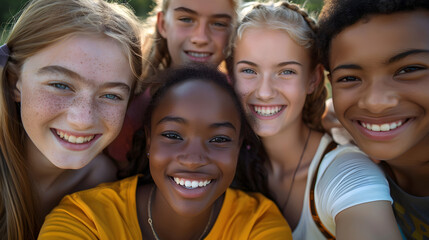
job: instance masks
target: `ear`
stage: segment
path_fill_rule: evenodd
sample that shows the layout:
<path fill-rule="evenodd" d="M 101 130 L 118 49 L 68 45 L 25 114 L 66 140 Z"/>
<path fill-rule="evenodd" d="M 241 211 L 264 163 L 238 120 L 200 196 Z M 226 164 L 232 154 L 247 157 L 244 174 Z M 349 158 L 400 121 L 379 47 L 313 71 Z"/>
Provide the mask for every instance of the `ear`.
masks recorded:
<path fill-rule="evenodd" d="M 324 68 L 322 64 L 317 64 L 317 65 L 312 76 L 307 90 L 307 94 L 310 94 L 314 92 L 314 91 L 320 83 L 320 82 L 324 80 Z"/>
<path fill-rule="evenodd" d="M 163 38 L 166 38 L 166 31 L 165 27 L 166 21 L 164 12 L 161 11 L 157 13 L 157 19 L 156 26 L 158 31 Z"/>
<path fill-rule="evenodd" d="M 18 79 L 15 84 L 11 84 L 11 86 L 14 86 L 12 90 L 12 96 L 14 100 L 14 101 L 19 102 L 21 102 L 21 95 L 22 83 L 21 79 Z"/>

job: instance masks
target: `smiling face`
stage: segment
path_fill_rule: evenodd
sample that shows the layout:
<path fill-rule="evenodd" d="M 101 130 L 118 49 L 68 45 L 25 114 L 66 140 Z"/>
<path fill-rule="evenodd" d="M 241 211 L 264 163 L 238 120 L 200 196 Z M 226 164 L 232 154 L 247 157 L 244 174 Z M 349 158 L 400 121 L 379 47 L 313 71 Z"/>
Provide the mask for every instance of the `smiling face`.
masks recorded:
<path fill-rule="evenodd" d="M 67 169 L 78 169 L 86 165 L 114 139 L 120 131 L 130 94 L 133 78 L 127 59 L 116 41 L 107 37 L 82 35 L 77 35 L 54 44 L 30 57 L 24 62 L 21 75 L 16 85 L 18 91 L 16 100 L 21 102 L 21 114 L 23 125 L 28 137 L 29 157 L 42 155 L 57 167 Z"/>
<path fill-rule="evenodd" d="M 167 11 L 158 13 L 158 21 L 157 26 L 160 33 L 167 41 L 168 48 L 172 61 L 172 66 L 183 65 L 192 62 L 202 62 L 211 64 L 217 66 L 225 58 L 224 51 L 227 45 L 232 28 L 232 23 L 235 16 L 231 0 L 176 0 L 170 1 Z"/>
<path fill-rule="evenodd" d="M 360 148 L 372 157 L 377 159 L 388 160 L 400 158 L 406 160 L 408 153 L 425 152 L 429 143 L 429 27 L 429 11 L 414 11 L 383 15 L 370 16 L 367 22 L 361 21 L 347 28 L 334 38 L 331 43 L 330 64 L 334 107 L 340 121 L 353 137 Z"/>
<path fill-rule="evenodd" d="M 257 134 L 262 137 L 269 137 L 280 133 L 287 129 L 293 128 L 302 123 L 302 112 L 306 97 L 313 89 L 310 79 L 311 77 L 309 51 L 303 47 L 295 43 L 285 31 L 278 30 L 255 28 L 248 28 L 236 43 L 234 55 L 234 77 L 236 82 L 235 87 L 242 99 L 245 111 L 254 118 L 254 129 Z"/>
<path fill-rule="evenodd" d="M 240 128 L 241 124 L 239 114 L 230 97 L 224 90 L 214 84 L 195 80 L 191 80 L 172 87 L 164 96 L 153 113 L 151 120 L 151 130 L 148 142 L 150 171 L 156 185 L 162 197 L 174 211 L 181 215 L 194 216 L 200 214 L 207 209 L 224 193 L 231 183 L 234 177 L 241 143 L 240 138 Z"/>

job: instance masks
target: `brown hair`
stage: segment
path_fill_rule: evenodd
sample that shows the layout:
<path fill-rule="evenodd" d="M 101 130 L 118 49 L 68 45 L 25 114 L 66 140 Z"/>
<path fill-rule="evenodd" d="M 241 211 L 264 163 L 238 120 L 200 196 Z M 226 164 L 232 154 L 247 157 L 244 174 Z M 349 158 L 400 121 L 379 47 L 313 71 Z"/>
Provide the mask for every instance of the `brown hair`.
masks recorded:
<path fill-rule="evenodd" d="M 0 67 L 1 74 L 0 79 L 1 83 L 0 87 L 2 94 L 0 100 L 0 190 L 1 194 L 0 205 L 0 216 L 1 220 L 0 235 L 5 239 L 35 239 L 40 226 L 41 217 L 36 215 L 37 203 L 33 192 L 31 183 L 27 176 L 27 168 L 25 158 L 25 130 L 22 125 L 19 104 L 14 101 L 13 89 L 20 76 L 21 67 L 27 59 L 45 48 L 75 34 L 101 34 L 114 39 L 120 44 L 129 61 L 130 67 L 134 75 L 134 84 L 140 79 L 142 68 L 140 23 L 131 9 L 121 4 L 107 2 L 103 0 L 33 0 L 25 7 L 13 27 L 6 42 L 10 52 L 9 60 L 4 67 Z"/>

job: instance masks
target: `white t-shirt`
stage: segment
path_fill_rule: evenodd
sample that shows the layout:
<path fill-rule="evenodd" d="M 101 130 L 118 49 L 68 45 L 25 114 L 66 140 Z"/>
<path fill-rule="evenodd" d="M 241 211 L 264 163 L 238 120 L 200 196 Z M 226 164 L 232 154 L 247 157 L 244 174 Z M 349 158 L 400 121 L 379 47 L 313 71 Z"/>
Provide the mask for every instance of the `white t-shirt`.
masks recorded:
<path fill-rule="evenodd" d="M 340 145 L 335 149 L 325 155 L 317 174 L 317 180 L 314 191 L 315 197 L 315 203 L 318 214 L 325 227 L 335 236 L 335 216 L 343 210 L 356 205 L 369 202 L 382 200 L 392 202 L 389 190 L 389 186 L 384 174 L 378 166 L 374 163 L 361 151 L 354 145 L 348 144 L 346 145 Z M 326 239 L 320 231 L 314 222 L 311 215 L 309 197 L 311 184 L 315 171 L 325 149 L 331 141 L 331 137 L 326 133 L 322 138 L 316 153 L 309 168 L 305 193 L 303 208 L 299 222 L 293 233 L 293 239 L 301 240 L 304 239 L 313 240 Z"/>

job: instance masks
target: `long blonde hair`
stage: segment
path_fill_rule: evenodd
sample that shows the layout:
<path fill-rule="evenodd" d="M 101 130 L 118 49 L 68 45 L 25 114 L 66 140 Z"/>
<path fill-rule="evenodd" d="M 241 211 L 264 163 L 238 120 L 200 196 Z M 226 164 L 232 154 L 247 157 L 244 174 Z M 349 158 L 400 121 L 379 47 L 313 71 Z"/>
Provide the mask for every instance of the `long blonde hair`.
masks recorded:
<path fill-rule="evenodd" d="M 134 84 L 138 83 L 141 78 L 142 69 L 141 46 L 141 24 L 130 8 L 125 5 L 116 3 L 109 3 L 103 0 L 33 0 L 28 3 L 17 20 L 8 36 L 6 43 L 11 53 L 5 66 L 0 68 L 0 86 L 2 94 L 0 100 L 0 190 L 1 194 L 0 205 L 0 216 L 1 220 L 0 235 L 4 239 L 35 239 L 40 226 L 41 217 L 36 214 L 37 204 L 27 172 L 25 150 L 25 130 L 22 125 L 19 104 L 14 101 L 13 91 L 20 76 L 22 66 L 27 58 L 32 56 L 47 47 L 75 34 L 101 34 L 114 39 L 120 44 L 129 61 L 130 67 L 134 75 Z"/>
<path fill-rule="evenodd" d="M 148 60 L 149 64 L 144 66 L 143 75 L 143 79 L 156 74 L 160 70 L 168 68 L 171 66 L 171 57 L 167 47 L 167 40 L 161 36 L 158 30 L 156 25 L 158 12 L 166 12 L 169 6 L 171 0 L 156 0 L 156 6 L 150 14 L 144 24 L 148 38 L 144 45 L 143 50 L 145 58 Z M 241 0 L 230 0 L 232 6 L 234 10 L 235 16 L 233 16 L 233 24 L 231 29 L 235 28 L 237 21 L 238 9 L 241 5 Z M 229 55 L 229 50 L 230 46 L 226 46 L 226 55 Z M 231 33 L 229 41 L 233 38 Z"/>
<path fill-rule="evenodd" d="M 291 3 L 287 1 L 280 1 L 276 2 L 267 2 L 263 3 L 257 2 L 252 2 L 244 4 L 240 16 L 239 24 L 233 36 L 232 43 L 232 51 L 234 51 L 234 46 L 237 40 L 241 39 L 245 30 L 249 28 L 263 28 L 280 30 L 285 32 L 299 45 L 305 48 L 309 49 L 311 60 L 311 69 L 315 69 L 318 62 L 316 40 L 316 35 L 318 30 L 318 26 L 314 18 L 303 8 L 296 4 Z M 327 91 L 324 85 L 324 81 L 320 81 L 313 92 L 306 97 L 302 116 L 303 122 L 313 129 L 324 132 L 321 122 L 321 118 L 324 112 L 325 106 L 325 102 L 327 95 Z M 233 53 L 227 61 L 227 66 L 229 74 L 233 75 Z"/>

